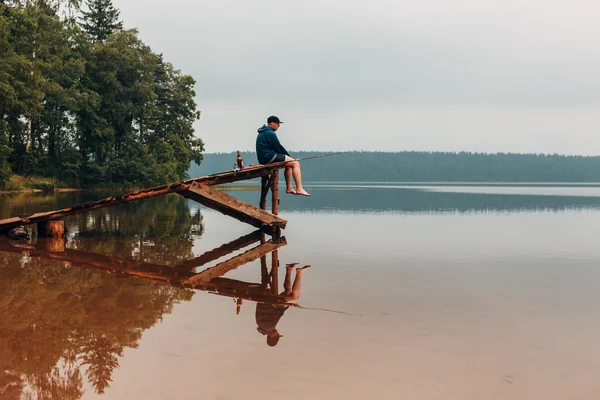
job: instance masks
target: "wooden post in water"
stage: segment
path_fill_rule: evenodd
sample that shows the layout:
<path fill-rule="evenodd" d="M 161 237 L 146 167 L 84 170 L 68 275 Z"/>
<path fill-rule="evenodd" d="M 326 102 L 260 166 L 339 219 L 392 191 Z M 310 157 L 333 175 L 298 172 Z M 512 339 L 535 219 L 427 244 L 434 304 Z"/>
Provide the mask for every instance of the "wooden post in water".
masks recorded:
<path fill-rule="evenodd" d="M 37 223 L 38 235 L 39 237 L 60 238 L 64 237 L 65 231 L 64 220 L 60 219 L 50 220 Z"/>
<path fill-rule="evenodd" d="M 274 170 L 272 174 L 271 184 L 272 200 L 272 214 L 277 215 L 278 215 L 279 205 L 278 189 L 279 183 L 279 172 L 278 170 Z"/>
<path fill-rule="evenodd" d="M 279 179 L 279 171 L 275 169 L 272 173 L 271 183 L 272 201 L 272 214 L 278 215 L 279 207 L 279 197 L 278 193 Z M 281 235 L 281 229 L 278 227 L 274 227 L 273 232 L 273 238 L 278 239 Z"/>
<path fill-rule="evenodd" d="M 266 210 L 266 199 L 270 185 L 270 176 L 263 176 L 261 179 L 261 192 L 260 205 L 259 205 L 261 209 Z"/>

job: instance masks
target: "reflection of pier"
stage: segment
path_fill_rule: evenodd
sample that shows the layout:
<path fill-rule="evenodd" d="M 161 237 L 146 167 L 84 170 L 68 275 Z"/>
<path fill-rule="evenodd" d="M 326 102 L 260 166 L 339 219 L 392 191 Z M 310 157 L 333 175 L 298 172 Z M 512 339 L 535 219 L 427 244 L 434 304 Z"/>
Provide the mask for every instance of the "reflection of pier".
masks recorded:
<path fill-rule="evenodd" d="M 164 284 L 206 291 L 219 295 L 237 299 L 238 309 L 244 300 L 262 303 L 285 305 L 296 305 L 286 302 L 290 300 L 278 295 L 278 249 L 287 244 L 285 237 L 267 239 L 260 229 L 207 252 L 197 257 L 174 266 L 142 262 L 78 250 L 64 248 L 62 239 L 42 238 L 32 245 L 4 240 L 0 240 L 0 252 L 17 253 L 32 257 L 62 262 L 81 267 L 100 270 L 112 274 L 155 281 Z M 261 262 L 261 283 L 246 282 L 222 277 L 227 273 L 260 258 Z M 195 269 L 247 248 L 247 250 L 196 273 Z M 270 252 L 272 256 L 270 272 L 267 266 L 267 256 Z"/>
<path fill-rule="evenodd" d="M 168 209 L 148 203 L 136 208 L 135 212 L 123 210 L 108 215 L 111 226 L 106 227 L 101 224 L 79 225 L 79 233 L 69 237 L 67 242 L 62 238 L 39 238 L 31 244 L 0 238 L 0 273 L 3 289 L 0 298 L 0 307 L 2 339 L 0 345 L 0 398 L 14 392 L 13 398 L 35 392 L 35 398 L 80 398 L 82 382 L 86 378 L 97 393 L 102 394 L 110 385 L 112 375 L 123 355 L 123 349 L 137 347 L 144 331 L 149 329 L 165 315 L 171 313 L 175 304 L 192 299 L 197 290 L 226 297 L 232 314 L 244 307 L 245 320 L 255 314 L 256 326 L 248 326 L 248 333 L 258 340 L 257 329 L 269 345 L 280 337 L 276 325 L 287 308 L 298 306 L 302 271 L 297 271 L 293 287 L 289 290 L 289 278 L 278 282 L 279 252 L 287 243 L 285 238 L 265 236 L 260 229 L 194 257 L 191 248 L 193 239 L 185 235 L 190 229 L 190 214 L 178 207 Z M 151 219 L 170 222 L 184 230 L 164 231 L 168 236 L 153 240 L 154 229 L 140 225 L 145 215 L 139 208 L 154 210 L 160 207 L 161 213 Z M 226 274 L 251 262 L 256 279 L 229 279 Z M 188 205 L 182 197 L 173 200 L 157 199 L 162 206 Z M 280 276 L 293 276 L 292 266 L 288 266 Z M 69 227 L 76 231 L 75 221 L 69 221 Z M 171 239 L 178 240 L 188 245 L 174 244 Z M 124 236 L 117 237 L 114 229 L 118 229 Z M 278 284 L 283 284 L 283 292 L 278 291 Z M 128 236 L 132 230 L 140 235 Z M 179 219 L 168 220 L 175 214 Z"/>

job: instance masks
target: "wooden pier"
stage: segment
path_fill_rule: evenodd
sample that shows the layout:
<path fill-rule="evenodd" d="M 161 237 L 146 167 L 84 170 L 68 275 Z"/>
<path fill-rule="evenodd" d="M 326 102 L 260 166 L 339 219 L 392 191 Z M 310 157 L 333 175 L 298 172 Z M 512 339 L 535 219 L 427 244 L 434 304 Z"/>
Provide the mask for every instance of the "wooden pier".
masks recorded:
<path fill-rule="evenodd" d="M 278 216 L 279 199 L 278 194 L 278 174 L 280 169 L 286 166 L 287 162 L 281 162 L 265 165 L 257 164 L 248 166 L 240 170 L 234 170 L 179 182 L 171 184 L 148 188 L 119 196 L 115 196 L 62 209 L 38 213 L 27 216 L 19 216 L 0 220 L 0 233 L 7 233 L 12 229 L 24 225 L 37 224 L 39 237 L 60 237 L 64 235 L 64 218 L 70 216 L 102 208 L 146 199 L 171 193 L 177 193 L 222 213 L 261 229 L 266 233 L 275 236 L 280 235 L 280 230 L 286 227 L 287 221 Z M 249 204 L 210 187 L 216 185 L 257 178 L 262 178 L 260 207 Z M 270 189 L 272 193 L 272 213 L 266 212 L 266 198 Z"/>

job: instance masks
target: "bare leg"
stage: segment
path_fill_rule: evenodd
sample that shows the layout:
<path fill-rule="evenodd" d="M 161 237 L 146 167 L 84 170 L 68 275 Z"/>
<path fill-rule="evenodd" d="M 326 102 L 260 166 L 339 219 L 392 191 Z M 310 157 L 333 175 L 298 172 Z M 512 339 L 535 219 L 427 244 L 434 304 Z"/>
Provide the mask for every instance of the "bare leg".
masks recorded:
<path fill-rule="evenodd" d="M 290 156 L 286 156 L 284 161 L 293 161 L 288 164 L 292 175 L 296 184 L 296 194 L 306 196 L 310 196 L 310 194 L 304 190 L 302 186 L 301 175 L 300 163 L 294 160 Z M 286 172 L 287 174 L 287 167 Z"/>
<path fill-rule="evenodd" d="M 292 294 L 291 272 L 297 267 L 298 263 L 293 263 L 291 264 L 286 264 L 286 272 L 284 280 L 284 290 L 283 295 L 288 295 Z"/>
<path fill-rule="evenodd" d="M 302 276 L 305 271 L 311 267 L 308 265 L 303 267 L 296 270 L 296 276 L 292 288 L 290 295 L 283 296 L 287 302 L 293 302 L 298 301 L 300 296 L 301 284 Z"/>
<path fill-rule="evenodd" d="M 292 168 L 290 167 L 286 167 L 284 171 L 284 173 L 286 184 L 286 193 L 292 194 L 296 194 L 296 192 L 292 186 L 291 177 L 292 179 Z"/>

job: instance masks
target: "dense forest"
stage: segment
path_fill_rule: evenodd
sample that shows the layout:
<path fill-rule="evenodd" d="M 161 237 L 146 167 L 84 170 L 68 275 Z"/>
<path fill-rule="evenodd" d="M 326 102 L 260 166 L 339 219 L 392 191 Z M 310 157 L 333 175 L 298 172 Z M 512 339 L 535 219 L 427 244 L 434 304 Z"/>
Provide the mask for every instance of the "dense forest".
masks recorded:
<path fill-rule="evenodd" d="M 301 163 L 304 180 L 308 182 L 348 182 L 352 181 L 371 182 L 600 182 L 600 157 L 533 154 L 521 154 L 499 153 L 493 154 L 461 152 L 414 152 L 352 152 L 309 160 Z M 232 169 L 236 158 L 234 153 L 220 153 L 216 154 L 205 154 L 201 165 L 193 164 L 189 172 L 191 176 L 195 177 Z M 258 162 L 254 152 L 243 152 L 242 155 L 246 165 Z M 294 158 L 305 158 L 329 152 L 291 152 Z"/>
<path fill-rule="evenodd" d="M 204 143 L 194 135 L 192 124 L 199 116 L 194 98 L 194 79 L 182 73 L 143 43 L 136 30 L 124 30 L 117 11 L 109 0 L 58 0 L 0 0 L 0 189 L 6 186 L 12 174 L 52 177 L 71 186 L 141 186 L 180 180 L 186 176 L 191 161 L 201 162 Z"/>

